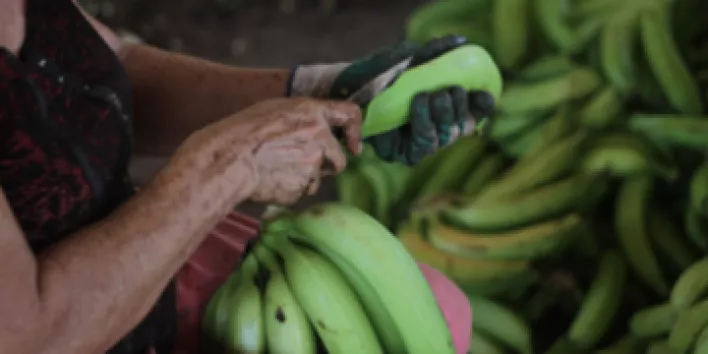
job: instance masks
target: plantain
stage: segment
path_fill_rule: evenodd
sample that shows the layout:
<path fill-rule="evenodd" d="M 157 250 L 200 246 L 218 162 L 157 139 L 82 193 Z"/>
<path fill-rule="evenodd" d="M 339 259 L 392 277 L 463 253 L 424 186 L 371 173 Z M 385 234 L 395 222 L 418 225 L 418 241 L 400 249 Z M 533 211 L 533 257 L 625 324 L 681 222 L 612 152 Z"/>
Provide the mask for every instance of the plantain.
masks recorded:
<path fill-rule="evenodd" d="M 682 237 L 680 230 L 666 214 L 656 209 L 649 210 L 649 232 L 650 238 L 655 246 L 657 252 L 663 254 L 669 266 L 676 272 L 681 273 L 699 259 L 695 252 Z"/>
<path fill-rule="evenodd" d="M 687 309 L 680 312 L 672 329 L 669 335 L 668 344 L 679 353 L 685 353 L 694 345 L 697 338 L 705 327 L 708 326 L 708 300 L 704 300 L 699 302 Z"/>
<path fill-rule="evenodd" d="M 410 253 L 419 261 L 439 270 L 464 289 L 466 288 L 480 294 L 499 291 L 512 286 L 518 286 L 518 280 L 533 272 L 528 261 L 480 260 L 466 258 L 444 252 L 432 246 L 421 232 L 409 223 L 400 228 L 397 236 Z"/>
<path fill-rule="evenodd" d="M 615 228 L 619 238 L 619 242 L 632 268 L 639 278 L 660 295 L 666 295 L 668 291 L 668 286 L 655 253 L 651 247 L 648 232 L 647 208 L 654 186 L 654 178 L 650 175 L 638 175 L 624 181 L 617 196 L 615 211 Z"/>
<path fill-rule="evenodd" d="M 462 201 L 456 205 L 452 205 L 442 209 L 442 217 L 453 225 L 465 229 L 473 231 L 494 231 L 509 230 L 576 210 L 582 210 L 593 204 L 603 196 L 608 186 L 604 175 L 590 174 L 578 174 L 521 194 L 497 199 L 476 201 Z"/>
<path fill-rule="evenodd" d="M 658 82 L 673 108 L 685 114 L 700 114 L 703 110 L 703 104 L 698 86 L 688 69 L 672 37 L 667 19 L 658 7 L 645 6 L 641 10 L 640 17 L 642 41 L 647 61 Z"/>
<path fill-rule="evenodd" d="M 570 214 L 560 218 L 503 233 L 484 234 L 462 231 L 443 224 L 439 219 L 434 217 L 428 219 L 425 227 L 428 240 L 432 245 L 441 250 L 464 257 L 476 259 L 521 260 L 532 260 L 552 254 L 568 244 L 568 242 L 581 233 L 587 227 L 579 214 Z"/>
<path fill-rule="evenodd" d="M 407 38 L 413 41 L 424 42 L 426 38 L 426 33 L 430 27 L 440 23 L 458 20 L 468 20 L 477 13 L 484 13 L 483 9 L 490 3 L 486 0 L 441 0 L 439 1 L 433 1 L 417 9 L 410 17 L 407 22 L 406 33 Z"/>
<path fill-rule="evenodd" d="M 586 350 L 595 347 L 602 338 L 609 330 L 619 311 L 627 277 L 627 270 L 624 260 L 619 252 L 612 250 L 605 252 L 600 260 L 597 272 L 589 287 L 579 311 L 573 320 L 568 331 L 568 337 L 573 343 Z"/>
<path fill-rule="evenodd" d="M 585 126 L 595 129 L 604 129 L 616 123 L 622 111 L 624 102 L 615 88 L 611 86 L 606 86 L 594 95 L 590 99 L 585 105 L 580 108 L 579 114 L 581 123 Z"/>
<path fill-rule="evenodd" d="M 635 313 L 631 318 L 629 324 L 631 334 L 636 338 L 643 339 L 652 339 L 668 335 L 677 319 L 678 313 L 675 308 L 668 303 L 660 304 L 645 308 Z"/>
<path fill-rule="evenodd" d="M 634 42 L 637 38 L 638 18 L 638 12 L 634 11 L 623 11 L 612 15 L 607 25 L 603 28 L 599 42 L 600 46 L 601 65 L 605 75 L 609 81 L 619 94 L 626 97 L 631 93 L 635 86 L 636 78 L 636 69 L 634 61 L 636 47 Z"/>
<path fill-rule="evenodd" d="M 525 155 L 498 180 L 492 183 L 480 193 L 477 200 L 489 200 L 514 195 L 553 181 L 563 176 L 572 169 L 581 152 L 580 148 L 585 141 L 587 135 L 583 132 L 578 132 L 556 142 L 534 155 Z"/>
<path fill-rule="evenodd" d="M 506 163 L 506 159 L 502 153 L 498 152 L 492 152 L 485 156 L 482 160 L 472 171 L 466 178 L 466 179 L 462 186 L 462 195 L 469 197 L 474 197 L 491 182 L 501 174 L 505 167 Z"/>
<path fill-rule="evenodd" d="M 649 173 L 659 176 L 669 181 L 674 181 L 678 176 L 678 167 L 665 160 L 657 149 L 641 135 L 628 133 L 617 132 L 604 134 L 593 141 L 581 163 L 583 171 L 592 172 L 606 171 L 614 176 L 627 177 L 638 174 Z"/>
<path fill-rule="evenodd" d="M 517 67 L 525 57 L 528 49 L 529 39 L 529 0 L 494 0 L 492 7 L 492 21 L 494 41 L 493 52 L 499 65 L 503 69 L 512 69 Z"/>
<path fill-rule="evenodd" d="M 630 129 L 646 135 L 659 142 L 679 147 L 706 150 L 708 150 L 708 139 L 704 139 L 708 134 L 708 116 L 690 116 L 658 114 L 634 114 L 628 121 Z"/>
<path fill-rule="evenodd" d="M 597 74 L 592 70 L 586 67 L 579 67 L 567 73 L 560 76 L 534 83 L 517 83 L 508 85 L 500 100 L 499 109 L 506 114 L 511 114 L 551 109 L 567 101 L 584 97 L 597 89 L 600 85 L 601 81 Z"/>
<path fill-rule="evenodd" d="M 555 77 L 561 76 L 567 74 L 577 68 L 579 66 L 567 56 L 563 55 L 546 55 L 536 60 L 524 68 L 519 74 L 519 78 L 521 81 L 534 82 L 541 81 Z"/>

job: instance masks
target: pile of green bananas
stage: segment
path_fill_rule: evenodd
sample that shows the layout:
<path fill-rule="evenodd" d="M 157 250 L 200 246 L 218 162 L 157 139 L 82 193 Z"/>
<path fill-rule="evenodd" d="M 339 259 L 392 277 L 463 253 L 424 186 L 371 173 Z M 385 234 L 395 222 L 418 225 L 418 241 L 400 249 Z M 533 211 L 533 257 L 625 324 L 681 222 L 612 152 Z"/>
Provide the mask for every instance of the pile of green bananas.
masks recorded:
<path fill-rule="evenodd" d="M 359 209 L 339 203 L 324 203 L 299 212 L 284 212 L 267 222 L 257 243 L 250 248 L 242 263 L 210 300 L 202 324 L 204 333 L 208 338 L 204 352 L 267 353 L 408 353 L 426 354 L 455 352 L 448 327 L 431 289 L 413 257 L 389 231 L 373 218 Z"/>
<path fill-rule="evenodd" d="M 519 353 L 708 353 L 708 162 L 708 116 L 705 111 L 708 85 L 708 21 L 695 20 L 696 14 L 708 14 L 708 2 L 699 0 L 447 0 L 427 3 L 411 16 L 407 29 L 410 40 L 422 41 L 448 34 L 464 35 L 491 51 L 505 75 L 505 87 L 496 112 L 480 134 L 464 137 L 409 168 L 381 161 L 368 154 L 352 160 L 348 170 L 337 178 L 341 201 L 369 213 L 391 229 L 415 258 L 444 272 L 467 293 L 473 305 L 474 325 L 471 354 Z"/>

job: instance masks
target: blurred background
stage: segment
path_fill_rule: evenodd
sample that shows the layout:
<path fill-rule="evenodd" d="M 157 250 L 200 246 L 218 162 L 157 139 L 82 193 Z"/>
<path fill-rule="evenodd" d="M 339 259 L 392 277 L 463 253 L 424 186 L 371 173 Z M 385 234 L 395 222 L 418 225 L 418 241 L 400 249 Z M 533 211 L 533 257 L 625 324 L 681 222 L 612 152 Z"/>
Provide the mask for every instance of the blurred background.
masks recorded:
<path fill-rule="evenodd" d="M 265 67 L 271 66 L 286 67 L 298 63 L 345 60 L 353 59 L 384 45 L 395 43 L 404 37 L 403 29 L 406 18 L 422 0 L 391 0 L 387 1 L 363 0 L 119 0 L 82 0 L 84 7 L 115 29 L 130 31 L 150 44 L 231 64 Z"/>

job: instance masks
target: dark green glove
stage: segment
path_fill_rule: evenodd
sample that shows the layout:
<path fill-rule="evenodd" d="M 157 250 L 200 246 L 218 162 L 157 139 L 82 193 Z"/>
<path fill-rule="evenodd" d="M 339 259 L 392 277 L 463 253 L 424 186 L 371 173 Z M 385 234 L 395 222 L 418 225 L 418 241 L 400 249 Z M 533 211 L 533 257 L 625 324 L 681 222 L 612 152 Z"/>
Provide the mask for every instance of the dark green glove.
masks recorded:
<path fill-rule="evenodd" d="M 490 116 L 494 108 L 494 99 L 489 93 L 481 91 L 468 93 L 461 87 L 450 87 L 436 92 L 419 94 L 411 104 L 411 115 L 406 125 L 392 131 L 368 138 L 366 142 L 370 143 L 381 158 L 388 161 L 397 161 L 409 164 L 416 164 L 424 157 L 451 143 L 460 136 L 474 130 L 476 122 L 474 118 L 479 119 Z M 354 63 L 339 74 L 332 87 L 330 98 L 345 98 L 341 93 L 352 93 L 406 59 L 410 58 L 409 68 L 425 63 L 466 43 L 465 37 L 449 36 L 421 45 L 407 42 L 392 48 L 384 50 Z M 390 80 L 383 88 L 387 87 L 394 81 Z"/>
<path fill-rule="evenodd" d="M 367 139 L 366 142 L 371 144 L 379 157 L 388 161 L 397 161 L 409 164 L 416 164 L 424 157 L 442 147 L 451 143 L 461 135 L 474 131 L 476 122 L 485 117 L 489 117 L 494 109 L 494 98 L 488 93 L 483 91 L 467 92 L 461 87 L 450 87 L 434 92 L 419 94 L 411 103 L 410 116 L 407 124 L 397 129 Z M 335 99 L 347 99 L 356 92 L 359 97 L 356 102 L 365 105 L 375 96 L 393 83 L 397 77 L 403 70 L 423 64 L 467 43 L 465 37 L 447 36 L 422 45 L 415 43 L 405 42 L 351 63 L 305 66 L 296 68 L 293 72 L 293 79 L 289 88 L 291 95 L 305 95 Z M 361 102 L 360 97 L 366 98 Z"/>

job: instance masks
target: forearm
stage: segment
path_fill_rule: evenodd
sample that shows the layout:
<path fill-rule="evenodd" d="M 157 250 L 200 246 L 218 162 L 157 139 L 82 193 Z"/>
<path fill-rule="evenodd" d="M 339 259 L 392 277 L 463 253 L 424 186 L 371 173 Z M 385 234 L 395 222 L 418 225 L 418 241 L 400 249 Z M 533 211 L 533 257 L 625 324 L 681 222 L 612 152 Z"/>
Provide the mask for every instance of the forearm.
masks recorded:
<path fill-rule="evenodd" d="M 170 152 L 190 133 L 208 124 L 227 116 L 264 99 L 285 96 L 289 71 L 285 69 L 251 69 L 234 67 L 175 53 L 144 45 L 130 45 L 122 56 L 125 67 L 131 79 L 134 92 L 135 110 L 136 150 L 140 152 L 163 155 Z"/>
<path fill-rule="evenodd" d="M 251 188 L 246 175 L 249 166 L 240 166 L 244 173 L 241 193 L 224 198 L 224 183 L 239 184 L 232 176 L 227 180 L 209 176 L 203 180 L 185 179 L 178 173 L 160 173 L 154 181 L 107 219 L 75 234 L 40 256 L 38 260 L 38 273 L 41 307 L 46 312 L 40 316 L 54 323 L 46 323 L 45 332 L 50 334 L 43 348 L 52 353 L 86 353 L 103 352 L 133 328 L 149 311 L 168 282 L 199 244 L 211 228 L 237 203 L 247 198 Z"/>

